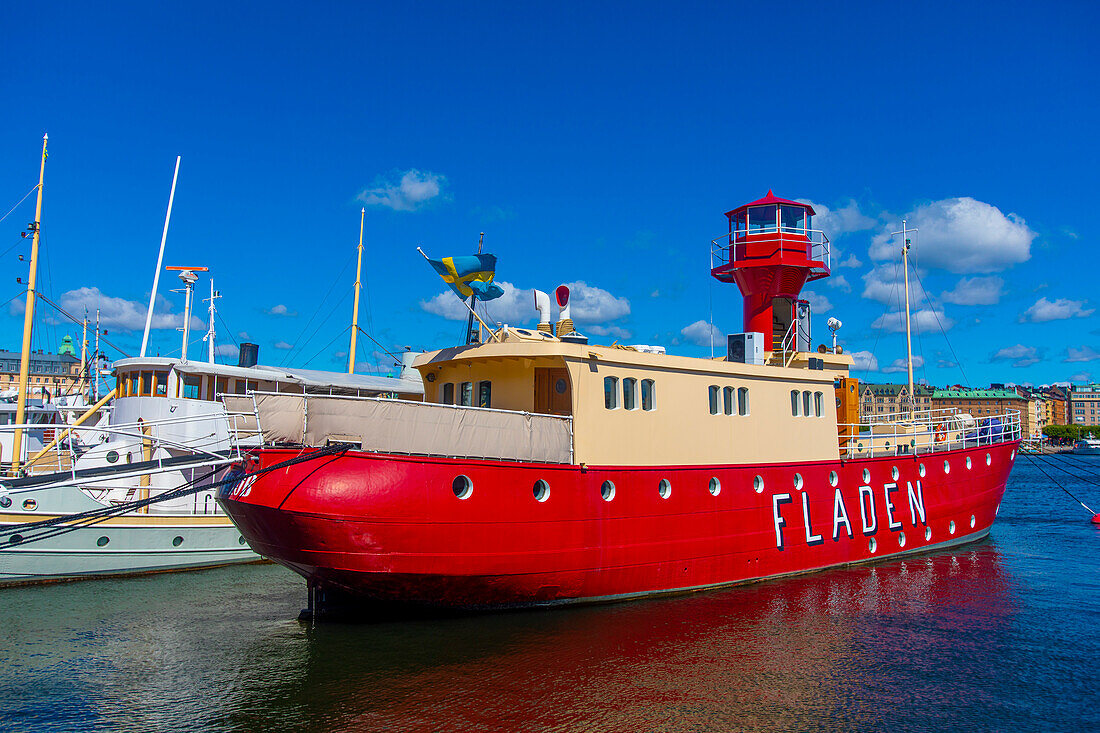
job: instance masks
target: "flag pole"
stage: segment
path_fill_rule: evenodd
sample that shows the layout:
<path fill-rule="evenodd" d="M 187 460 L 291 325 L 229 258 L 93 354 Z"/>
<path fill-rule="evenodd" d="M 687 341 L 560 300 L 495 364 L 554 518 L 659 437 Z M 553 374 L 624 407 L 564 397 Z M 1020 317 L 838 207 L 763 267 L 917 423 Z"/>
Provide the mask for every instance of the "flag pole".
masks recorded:
<path fill-rule="evenodd" d="M 468 306 L 471 310 L 471 317 L 468 319 L 466 333 L 466 342 L 467 344 L 471 343 L 471 338 L 473 322 L 473 306 L 476 305 L 476 294 L 472 294 Z M 484 232 L 481 232 L 479 237 L 478 254 L 480 255 L 482 251 Z"/>
<path fill-rule="evenodd" d="M 493 331 L 474 311 L 467 302 L 466 300 L 459 298 L 460 302 L 470 311 L 472 317 L 477 319 L 480 324 L 495 338 Z M 417 250 L 426 260 L 430 262 L 430 259 L 418 245 Z"/>

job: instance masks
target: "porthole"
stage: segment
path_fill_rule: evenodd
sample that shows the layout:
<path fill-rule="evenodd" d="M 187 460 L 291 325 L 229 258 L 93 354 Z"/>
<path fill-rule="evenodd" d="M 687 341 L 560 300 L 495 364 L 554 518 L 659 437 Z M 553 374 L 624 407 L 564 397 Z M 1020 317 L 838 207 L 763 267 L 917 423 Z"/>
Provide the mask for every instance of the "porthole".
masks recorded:
<path fill-rule="evenodd" d="M 924 533 L 924 537 L 926 541 L 930 541 L 932 533 L 930 527 L 926 527 Z"/>
<path fill-rule="evenodd" d="M 559 378 L 555 383 L 555 392 L 560 395 L 566 393 L 568 386 L 566 380 L 563 378 Z"/>
<path fill-rule="evenodd" d="M 877 541 L 873 536 L 869 541 L 868 546 L 869 552 L 873 554 L 877 551 Z"/>
<path fill-rule="evenodd" d="M 918 469 L 919 476 L 923 478 L 926 474 L 926 469 L 925 465 L 923 463 L 919 464 Z"/>
<path fill-rule="evenodd" d="M 966 467 L 968 470 L 972 468 L 972 460 L 970 456 L 967 456 L 965 462 Z"/>
<path fill-rule="evenodd" d="M 904 548 L 906 544 L 906 537 L 904 532 L 900 532 L 898 536 L 898 541 L 899 547 Z"/>
<path fill-rule="evenodd" d="M 174 547 L 178 547 L 182 545 L 184 540 L 182 536 L 177 536 L 172 539 L 172 544 Z"/>
<path fill-rule="evenodd" d="M 107 452 L 106 457 L 107 462 L 112 464 L 116 463 L 119 459 L 119 453 L 115 450 L 111 450 Z"/>
<path fill-rule="evenodd" d="M 604 501 L 611 501 L 615 495 L 615 486 L 610 480 L 605 480 L 601 486 L 601 495 Z"/>
<path fill-rule="evenodd" d="M 14 545 L 19 544 L 23 541 L 23 536 L 19 534 L 9 536 L 9 543 Z"/>
<path fill-rule="evenodd" d="M 948 460 L 945 460 L 943 465 L 945 474 L 949 474 L 950 472 L 950 464 Z"/>
<path fill-rule="evenodd" d="M 829 476 L 829 482 L 831 487 L 836 487 L 838 483 L 838 475 L 836 471 L 830 471 Z"/>
<path fill-rule="evenodd" d="M 105 536 L 100 536 L 97 541 L 97 547 L 104 547 L 109 544 L 109 538 Z"/>
<path fill-rule="evenodd" d="M 987 453 L 985 455 L 985 462 L 987 466 L 991 466 L 991 454 Z"/>
<path fill-rule="evenodd" d="M 533 484 L 533 497 L 539 502 L 545 502 L 549 496 L 550 488 L 548 484 L 545 480 L 539 479 Z"/>
<path fill-rule="evenodd" d="M 463 500 L 468 498 L 472 493 L 472 481 L 466 475 L 458 475 L 452 482 L 452 491 L 457 498 Z"/>
<path fill-rule="evenodd" d="M 865 484 L 870 484 L 870 472 L 868 468 L 864 468 L 862 472 L 863 482 Z"/>
<path fill-rule="evenodd" d="M 753 482 L 753 487 L 755 492 L 759 494 L 763 492 L 764 486 L 764 481 L 761 475 L 755 475 Z"/>
<path fill-rule="evenodd" d="M 899 470 L 896 466 L 892 466 L 891 471 L 891 476 L 893 481 L 897 481 L 900 475 Z"/>
<path fill-rule="evenodd" d="M 709 484 L 709 492 L 714 496 L 718 496 L 721 490 L 721 485 L 720 480 L 716 477 L 711 477 Z"/>
<path fill-rule="evenodd" d="M 804 483 L 802 475 L 799 473 L 795 473 L 794 478 L 794 488 L 797 490 L 802 490 Z"/>
<path fill-rule="evenodd" d="M 244 540 L 243 536 L 238 536 L 238 541 L 239 545 L 244 546 L 246 543 L 245 538 Z"/>
<path fill-rule="evenodd" d="M 11 498 L 7 496 L 2 496 L 0 499 L 0 508 L 8 508 L 11 506 L 12 502 Z"/>
<path fill-rule="evenodd" d="M 970 520 L 970 528 L 974 528 L 976 523 L 976 519 L 975 515 L 971 515 Z"/>
<path fill-rule="evenodd" d="M 956 526 L 954 520 L 949 521 L 949 534 L 954 535 L 956 530 Z"/>
<path fill-rule="evenodd" d="M 661 479 L 658 486 L 658 492 L 660 496 L 665 499 L 669 498 L 671 491 L 671 485 L 668 479 Z"/>
<path fill-rule="evenodd" d="M 31 498 L 27 498 L 22 503 L 22 508 L 27 511 L 34 511 L 37 507 L 37 501 Z"/>

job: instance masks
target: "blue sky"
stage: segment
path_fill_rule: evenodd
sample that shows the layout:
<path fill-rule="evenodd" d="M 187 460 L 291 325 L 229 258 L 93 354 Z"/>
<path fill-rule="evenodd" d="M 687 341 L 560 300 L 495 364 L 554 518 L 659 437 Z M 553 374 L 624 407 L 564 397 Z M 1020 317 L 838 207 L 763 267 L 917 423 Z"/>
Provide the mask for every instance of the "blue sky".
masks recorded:
<path fill-rule="evenodd" d="M 222 296 L 218 330 L 226 361 L 244 338 L 259 343 L 261 362 L 338 369 L 345 364 L 359 212 L 366 205 L 364 324 L 387 349 L 442 347 L 461 338 L 461 313 L 414 247 L 438 256 L 473 252 L 481 231 L 510 294 L 488 306 L 493 320 L 534 323 L 529 291 L 575 282 L 575 321 L 597 341 L 663 344 L 675 353 L 706 355 L 710 313 L 720 334 L 741 331 L 740 294 L 708 277 L 709 240 L 727 228 L 723 212 L 767 193 L 813 201 L 837 252 L 833 279 L 813 285 L 815 341 L 826 340 L 825 318 L 842 318 L 841 339 L 871 381 L 904 380 L 895 288 L 893 249 L 883 238 L 907 216 L 918 225 L 916 261 L 926 296 L 916 300 L 918 376 L 934 383 L 1045 382 L 1100 378 L 1100 301 L 1092 251 L 1097 232 L 1097 5 L 1086 3 L 755 5 L 438 4 L 117 4 L 99 7 L 38 2 L 6 7 L 2 90 L 9 106 L 0 123 L 0 216 L 35 185 L 41 135 L 49 132 L 41 289 L 71 309 L 102 308 L 111 340 L 133 354 L 138 350 L 175 155 L 183 156 L 165 263 L 209 266 Z M 33 195 L 0 223 L 0 302 L 17 295 L 26 269 L 18 233 L 33 217 Z M 151 352 L 178 352 L 181 299 L 164 276 Z M 54 349 L 63 333 L 79 334 L 42 307 L 35 347 Z M 0 346 L 17 349 L 23 320 L 17 305 L 0 308 Z M 362 369 L 386 368 L 373 343 L 360 338 Z"/>

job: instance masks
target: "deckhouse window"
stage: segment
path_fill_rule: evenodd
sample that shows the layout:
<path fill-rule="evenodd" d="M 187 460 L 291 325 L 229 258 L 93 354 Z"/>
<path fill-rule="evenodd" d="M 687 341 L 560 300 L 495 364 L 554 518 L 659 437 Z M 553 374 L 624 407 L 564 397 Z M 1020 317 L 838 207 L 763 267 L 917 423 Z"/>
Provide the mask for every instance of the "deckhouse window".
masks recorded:
<path fill-rule="evenodd" d="M 604 377 L 604 400 L 606 409 L 616 409 L 618 406 L 618 378 L 614 377 Z"/>
<path fill-rule="evenodd" d="M 790 392 L 791 402 L 792 416 L 798 417 L 800 414 L 800 394 L 798 390 L 793 390 Z"/>
<path fill-rule="evenodd" d="M 473 402 L 473 386 L 472 382 L 462 382 L 460 388 L 460 404 L 463 406 L 472 406 Z"/>
<path fill-rule="evenodd" d="M 442 396 L 441 403 L 451 405 L 455 404 L 454 399 L 455 387 L 454 383 L 443 383 Z"/>
<path fill-rule="evenodd" d="M 710 414 L 715 415 L 719 413 L 719 387 L 712 384 L 709 388 L 709 408 Z"/>
<path fill-rule="evenodd" d="M 803 409 L 802 414 L 807 417 L 812 416 L 811 407 L 811 393 L 808 391 L 803 391 L 802 396 L 803 405 Z"/>
<path fill-rule="evenodd" d="M 201 377 L 194 375 L 187 375 L 183 377 L 182 397 L 189 399 L 200 399 L 201 383 Z"/>
<path fill-rule="evenodd" d="M 140 381 L 139 396 L 152 396 L 152 382 L 153 372 L 140 372 Z"/>
<path fill-rule="evenodd" d="M 734 415 L 734 387 L 725 387 L 723 390 L 723 410 L 725 415 Z"/>
<path fill-rule="evenodd" d="M 655 409 L 654 379 L 643 379 L 641 383 L 641 406 L 643 411 L 651 411 Z"/>
<path fill-rule="evenodd" d="M 745 416 L 749 415 L 749 401 L 748 388 L 742 387 L 738 389 L 738 415 Z"/>
<path fill-rule="evenodd" d="M 749 208 L 749 228 L 750 232 L 754 232 L 776 228 L 776 208 L 773 204 L 769 206 L 755 206 Z"/>
<path fill-rule="evenodd" d="M 814 399 L 815 417 L 823 417 L 824 413 L 823 398 L 823 392 L 814 392 Z"/>
<path fill-rule="evenodd" d="M 483 408 L 491 408 L 491 382 L 486 380 L 478 382 L 478 399 L 477 406 Z"/>
<path fill-rule="evenodd" d="M 154 392 L 156 396 L 165 397 L 167 394 L 168 372 L 164 371 L 159 371 L 154 373 L 155 379 L 155 387 Z"/>
<path fill-rule="evenodd" d="M 623 392 L 623 409 L 628 410 L 633 410 L 637 408 L 636 399 L 636 394 L 637 380 L 633 378 L 625 378 L 622 380 Z"/>

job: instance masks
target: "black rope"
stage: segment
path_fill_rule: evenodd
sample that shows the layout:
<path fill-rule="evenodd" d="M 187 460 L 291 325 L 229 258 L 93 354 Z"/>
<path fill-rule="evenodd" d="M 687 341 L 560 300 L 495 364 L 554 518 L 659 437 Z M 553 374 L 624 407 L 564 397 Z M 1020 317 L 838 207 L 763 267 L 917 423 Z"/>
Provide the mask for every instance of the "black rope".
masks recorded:
<path fill-rule="evenodd" d="M 347 452 L 351 444 L 338 444 L 323 448 L 306 455 L 302 455 L 268 466 L 250 474 L 238 475 L 209 484 L 198 486 L 193 485 L 215 474 L 217 469 L 205 475 L 187 482 L 178 487 L 148 498 L 59 517 L 16 525 L 0 529 L 0 538 L 7 537 L 9 545 L 18 546 L 46 539 L 100 523 L 110 518 L 123 515 L 153 504 L 178 498 L 237 482 L 249 476 L 257 476 L 297 464 Z M 12 536 L 37 529 L 44 530 L 29 537 L 25 537 L 17 543 L 10 542 Z M 0 547 L 1 553 L 11 547 Z"/>
<path fill-rule="evenodd" d="M 1028 458 L 1029 462 L 1045 476 L 1055 485 L 1063 491 L 1093 515 L 1097 515 L 1095 512 L 1042 468 L 1032 455 L 1028 454 L 1021 454 Z"/>

